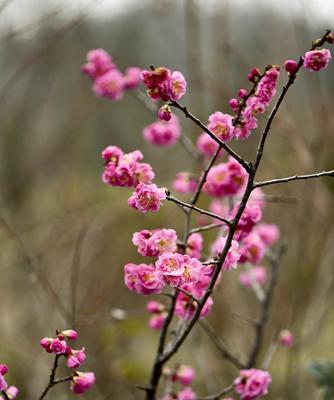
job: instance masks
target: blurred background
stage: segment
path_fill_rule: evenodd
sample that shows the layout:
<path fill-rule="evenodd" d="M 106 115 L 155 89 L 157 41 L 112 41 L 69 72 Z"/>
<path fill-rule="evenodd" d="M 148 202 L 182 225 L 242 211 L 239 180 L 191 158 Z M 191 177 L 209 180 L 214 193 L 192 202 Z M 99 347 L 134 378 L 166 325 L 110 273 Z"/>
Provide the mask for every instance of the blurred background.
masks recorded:
<path fill-rule="evenodd" d="M 52 358 L 39 347 L 40 337 L 54 335 L 54 330 L 77 327 L 80 337 L 79 344 L 86 346 L 88 357 L 83 369 L 96 371 L 97 383 L 84 399 L 141 399 L 143 395 L 134 385 L 147 383 L 159 334 L 147 328 L 148 316 L 144 309 L 147 299 L 127 290 L 123 283 L 123 264 L 142 260 L 131 243 L 132 233 L 144 228 L 172 227 L 182 234 L 183 224 L 181 211 L 174 204 L 166 204 L 158 214 L 145 215 L 129 209 L 126 203 L 130 189 L 106 187 L 99 179 L 103 168 L 99 153 L 106 145 L 115 144 L 128 151 L 140 148 L 156 172 L 158 186 L 168 186 L 178 170 L 196 170 L 196 166 L 179 144 L 170 149 L 159 149 L 143 141 L 141 130 L 154 119 L 130 92 L 119 103 L 96 98 L 92 92 L 90 80 L 79 72 L 90 48 L 106 48 L 121 69 L 131 66 L 163 65 L 184 72 L 189 86 L 184 103 L 204 121 L 216 110 L 229 112 L 228 101 L 240 87 L 247 87 L 246 75 L 250 67 L 284 63 L 285 59 L 298 57 L 310 47 L 311 40 L 322 35 L 327 28 L 333 28 L 334 5 L 332 1 L 291 0 L 278 2 L 248 0 L 144 0 L 140 1 L 98 0 L 77 1 L 45 0 L 0 0 L 0 93 L 1 209 L 0 213 L 1 321 L 0 361 L 10 365 L 8 381 L 20 387 L 20 398 L 36 399 L 47 383 Z M 285 198 L 282 202 L 267 202 L 265 221 L 278 223 L 287 250 L 282 261 L 264 348 L 268 346 L 279 328 L 288 327 L 296 337 L 296 345 L 290 349 L 278 349 L 271 366 L 273 381 L 268 399 L 319 399 L 320 392 L 307 371 L 310 361 L 334 358 L 333 281 L 334 240 L 333 209 L 334 183 L 329 178 L 315 181 L 300 182 L 268 188 L 265 193 Z M 302 70 L 272 129 L 259 177 L 263 179 L 333 169 L 334 115 L 334 75 L 332 66 L 317 75 Z M 245 355 L 253 341 L 253 329 L 249 320 L 258 316 L 258 304 L 253 293 L 239 286 L 238 271 L 227 275 L 214 297 L 215 306 L 208 318 L 218 334 L 236 354 Z M 200 328 L 195 328 L 187 343 L 169 365 L 179 362 L 193 365 L 197 372 L 194 388 L 202 395 L 212 394 L 230 383 L 238 371 L 222 358 Z M 233 143 L 234 147 L 249 160 L 253 157 L 259 133 L 244 142 Z M 74 398 L 65 384 L 54 388 L 47 398 L 60 400 Z M 200 132 L 194 125 L 182 119 L 183 133 L 195 141 Z M 199 205 L 208 206 L 204 197 Z"/>

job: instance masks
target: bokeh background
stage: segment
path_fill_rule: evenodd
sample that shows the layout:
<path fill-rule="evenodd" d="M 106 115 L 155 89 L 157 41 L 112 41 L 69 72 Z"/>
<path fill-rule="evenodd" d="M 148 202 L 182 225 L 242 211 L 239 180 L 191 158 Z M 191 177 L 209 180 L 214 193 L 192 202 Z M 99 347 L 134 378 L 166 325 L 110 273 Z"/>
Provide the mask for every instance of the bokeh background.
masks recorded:
<path fill-rule="evenodd" d="M 55 330 L 76 326 L 88 354 L 85 369 L 95 371 L 98 383 L 85 399 L 139 399 L 144 396 L 134 385 L 147 383 L 158 335 L 147 328 L 148 316 L 144 310 L 147 299 L 128 291 L 123 284 L 123 264 L 141 260 L 131 242 L 132 232 L 145 228 L 174 227 L 181 233 L 183 228 L 181 212 L 174 204 L 166 204 L 158 214 L 144 215 L 129 209 L 126 203 L 130 190 L 106 187 L 100 180 L 102 168 L 100 152 L 106 145 L 115 144 L 128 151 L 140 148 L 156 172 L 158 185 L 168 186 L 178 170 L 195 170 L 196 166 L 179 145 L 167 150 L 154 147 L 143 140 L 141 130 L 154 119 L 130 92 L 120 102 L 94 98 L 88 79 L 79 72 L 89 49 L 102 47 L 109 51 L 120 68 L 131 66 L 163 65 L 183 71 L 190 87 L 184 102 L 204 121 L 215 110 L 228 111 L 228 99 L 247 84 L 245 77 L 251 67 L 283 63 L 286 58 L 296 58 L 309 48 L 311 40 L 322 35 L 326 28 L 333 28 L 334 5 L 332 1 L 292 0 L 288 1 L 166 0 L 121 1 L 117 0 L 76 1 L 2 0 L 0 7 L 0 128 L 0 155 L 1 207 L 0 212 L 1 324 L 0 361 L 10 364 L 9 381 L 21 388 L 20 398 L 33 399 L 38 397 L 47 381 L 52 360 L 38 345 L 40 337 L 53 335 Z M 295 334 L 296 344 L 292 349 L 280 349 L 274 356 L 271 367 L 273 381 L 268 399 L 318 399 L 321 394 L 307 371 L 311 360 L 334 359 L 333 287 L 334 236 L 333 215 L 334 182 L 329 178 L 268 188 L 265 193 L 283 198 L 267 204 L 265 219 L 278 224 L 287 250 L 282 261 L 272 312 L 265 338 L 266 348 L 279 328 L 287 327 Z M 333 168 L 334 116 L 334 75 L 332 66 L 317 75 L 303 70 L 274 123 L 259 176 L 264 179 Z M 242 356 L 252 344 L 253 330 L 249 320 L 257 317 L 258 305 L 253 293 L 238 284 L 238 271 L 227 275 L 214 298 L 215 306 L 208 319 L 231 349 Z M 193 365 L 197 372 L 194 388 L 202 395 L 214 393 L 231 382 L 237 373 L 235 368 L 222 359 L 200 328 L 195 328 L 186 344 L 171 363 L 180 362 Z M 245 142 L 234 144 L 239 152 L 251 160 L 258 138 L 258 132 Z M 55 387 L 48 398 L 60 400 L 74 398 L 65 385 Z M 195 141 L 200 131 L 189 122 L 182 120 L 184 134 Z"/>

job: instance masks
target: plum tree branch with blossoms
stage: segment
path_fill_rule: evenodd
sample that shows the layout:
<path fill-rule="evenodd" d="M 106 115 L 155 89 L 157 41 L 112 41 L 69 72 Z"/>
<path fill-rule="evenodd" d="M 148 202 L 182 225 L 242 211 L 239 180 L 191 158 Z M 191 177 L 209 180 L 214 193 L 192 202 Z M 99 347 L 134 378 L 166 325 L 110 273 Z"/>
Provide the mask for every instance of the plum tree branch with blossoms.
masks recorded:
<path fill-rule="evenodd" d="M 262 346 L 264 331 L 268 320 L 271 301 L 276 283 L 282 248 L 273 253 L 269 248 L 278 240 L 279 232 L 277 226 L 260 223 L 265 200 L 261 187 L 295 180 L 334 176 L 334 171 L 327 171 L 306 175 L 299 175 L 260 182 L 255 181 L 272 124 L 288 91 L 302 67 L 311 71 L 319 71 L 327 67 L 331 58 L 331 51 L 321 46 L 334 43 L 333 33 L 328 29 L 323 36 L 312 43 L 311 49 L 297 61 L 287 60 L 283 66 L 289 77 L 270 113 L 260 138 L 253 163 L 247 161 L 226 143 L 234 139 L 246 139 L 258 126 L 258 116 L 265 112 L 276 94 L 277 84 L 280 74 L 280 66 L 268 65 L 262 72 L 257 68 L 252 69 L 247 77 L 253 86 L 248 90 L 240 89 L 237 97 L 229 100 L 234 116 L 217 111 L 210 116 L 207 125 L 179 102 L 186 92 L 187 83 L 181 72 L 162 67 L 141 70 L 135 67 L 129 68 L 123 74 L 104 50 L 98 49 L 90 51 L 82 71 L 92 79 L 94 92 L 97 96 L 115 100 L 121 99 L 125 90 L 135 89 L 140 81 L 146 86 L 148 98 L 139 92 L 134 95 L 152 114 L 156 108 L 148 99 L 165 103 L 157 111 L 159 121 L 144 128 L 143 137 L 153 145 L 170 147 L 180 140 L 189 153 L 203 168 L 198 177 L 186 172 L 179 172 L 173 184 L 175 190 L 181 194 L 192 193 L 189 203 L 177 198 L 166 188 L 159 188 L 152 182 L 155 176 L 152 166 L 142 162 L 143 156 L 139 149 L 128 154 L 116 146 L 109 146 L 101 153 L 105 164 L 102 179 L 107 185 L 136 188 L 127 203 L 133 208 L 144 213 L 159 211 L 164 200 L 177 204 L 185 214 L 183 240 L 178 240 L 175 230 L 165 228 L 135 232 L 132 241 L 141 255 L 157 258 L 153 264 L 125 264 L 125 285 L 132 291 L 145 295 L 156 294 L 166 295 L 171 301 L 168 307 L 158 301 L 148 301 L 147 310 L 151 315 L 150 328 L 160 330 L 160 334 L 148 385 L 139 387 L 146 392 L 146 400 L 157 400 L 160 377 L 168 377 L 163 399 L 192 400 L 198 398 L 189 385 L 193 378 L 193 368 L 182 365 L 169 369 L 166 364 L 179 350 L 198 321 L 209 313 L 213 303 L 212 294 L 225 272 L 235 269 L 238 263 L 248 265 L 239 280 L 246 287 L 253 288 L 260 303 L 260 317 L 254 324 L 255 330 L 254 341 L 250 349 L 245 365 L 229 351 L 208 324 L 200 322 L 222 355 L 240 369 L 239 375 L 232 384 L 220 392 L 204 399 L 218 399 L 233 390 L 244 399 L 254 400 L 267 394 L 271 378 L 268 371 L 255 368 Z M 182 136 L 178 117 L 171 112 L 171 108 L 178 110 L 203 130 L 195 147 L 188 137 Z M 209 257 L 202 256 L 203 238 L 200 233 L 218 228 L 218 232 Z M 267 289 L 262 289 L 266 279 L 265 269 L 259 264 L 267 254 L 271 267 L 271 275 Z M 210 217 L 213 222 L 191 228 L 193 212 L 202 217 Z M 215 199 L 210 205 L 210 211 L 196 206 L 202 193 Z M 285 346 L 291 345 L 293 339 L 291 333 L 285 330 L 279 337 L 280 343 Z M 170 387 L 174 381 L 184 386 L 183 390 L 175 394 Z M 229 157 L 227 162 L 217 162 L 226 152 Z M 180 322 L 171 328 L 177 316 Z M 203 165 L 204 158 L 209 158 L 207 164 Z M 170 286 L 171 292 L 163 291 Z"/>

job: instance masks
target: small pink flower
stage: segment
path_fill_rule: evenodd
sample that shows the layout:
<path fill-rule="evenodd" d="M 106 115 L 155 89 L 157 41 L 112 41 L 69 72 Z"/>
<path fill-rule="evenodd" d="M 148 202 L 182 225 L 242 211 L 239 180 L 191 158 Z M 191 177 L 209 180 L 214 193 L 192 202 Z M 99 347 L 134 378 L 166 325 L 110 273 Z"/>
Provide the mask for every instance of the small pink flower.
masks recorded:
<path fill-rule="evenodd" d="M 47 352 L 51 352 L 50 347 L 50 345 L 53 339 L 51 338 L 49 338 L 45 337 L 40 340 L 40 344 Z"/>
<path fill-rule="evenodd" d="M 231 246 L 230 247 L 225 258 L 222 268 L 223 271 L 230 271 L 233 269 L 237 268 L 237 264 L 240 258 L 239 247 L 238 241 L 232 240 Z M 219 237 L 214 243 L 212 247 L 213 252 L 218 258 L 223 251 L 226 243 L 226 237 Z"/>
<path fill-rule="evenodd" d="M 80 349 L 82 350 L 77 350 L 71 349 L 71 353 L 68 355 L 67 360 L 67 367 L 72 368 L 78 368 L 85 360 L 86 359 L 85 348 Z"/>
<path fill-rule="evenodd" d="M 216 152 L 219 146 L 220 145 L 207 134 L 206 133 L 202 133 L 198 138 L 197 143 L 197 147 L 201 153 L 205 156 L 210 157 Z M 225 150 L 221 149 L 220 152 L 220 156 L 222 156 Z"/>
<path fill-rule="evenodd" d="M 0 392 L 3 391 L 5 391 L 8 387 L 8 385 L 5 379 L 1 373 L 0 374 Z"/>
<path fill-rule="evenodd" d="M 231 108 L 235 111 L 237 111 L 239 107 L 239 100 L 237 98 L 233 98 L 229 100 L 229 104 Z"/>
<path fill-rule="evenodd" d="M 144 294 L 146 295 L 156 293 L 160 293 L 165 285 L 162 274 L 152 265 L 140 264 L 138 265 L 130 263 L 125 265 L 124 269 L 125 275 L 125 284 L 130 290 L 135 291 L 140 294 Z"/>
<path fill-rule="evenodd" d="M 172 115 L 170 107 L 167 105 L 163 105 L 158 111 L 158 118 L 163 121 L 170 121 L 170 120 L 172 117 Z"/>
<path fill-rule="evenodd" d="M 191 384 L 195 377 L 195 369 L 190 366 L 186 365 L 182 365 L 178 367 L 175 373 L 175 379 L 179 381 L 182 385 L 187 386 Z"/>
<path fill-rule="evenodd" d="M 135 192 L 133 192 L 132 196 L 128 200 L 128 204 L 135 209 L 145 213 L 148 211 L 157 212 L 160 208 L 162 204 L 162 200 L 166 199 L 166 188 L 158 188 L 155 184 L 151 184 L 139 183 L 136 188 Z"/>
<path fill-rule="evenodd" d="M 95 382 L 95 374 L 92 372 L 81 372 L 77 371 L 75 376 L 72 379 L 71 385 L 70 388 L 73 392 L 77 394 L 81 394 L 85 392 L 91 388 Z"/>
<path fill-rule="evenodd" d="M 197 304 L 192 298 L 181 292 L 180 292 L 178 296 L 175 308 L 175 313 L 181 318 L 186 320 L 190 319 L 197 308 Z M 206 316 L 210 311 L 212 307 L 213 303 L 212 297 L 210 296 L 205 303 L 201 311 L 200 316 L 202 318 Z M 190 285 L 186 285 L 186 289 L 191 293 L 198 298 L 201 292 L 195 289 L 191 291 L 191 287 L 195 284 Z"/>
<path fill-rule="evenodd" d="M 168 101 L 169 99 L 168 86 L 169 88 L 169 82 L 171 75 L 171 71 L 164 67 L 160 67 L 150 71 L 146 70 L 141 71 L 140 78 L 143 83 L 147 88 L 147 93 L 150 98 L 154 101 L 161 99 L 164 101 Z"/>
<path fill-rule="evenodd" d="M 331 56 L 330 50 L 326 49 L 322 49 L 320 50 L 315 50 L 305 53 L 304 57 L 303 66 L 310 71 L 319 71 L 326 68 L 328 64 L 332 57 Z"/>
<path fill-rule="evenodd" d="M 104 97 L 113 100 L 120 100 L 123 96 L 124 79 L 123 75 L 120 71 L 116 69 L 112 69 L 101 76 L 95 79 L 93 86 L 93 90 L 97 97 Z"/>
<path fill-rule="evenodd" d="M 201 257 L 201 253 L 203 246 L 203 238 L 201 234 L 199 233 L 194 233 L 189 236 L 187 243 L 186 254 L 187 254 L 191 257 L 199 259 Z"/>
<path fill-rule="evenodd" d="M 290 74 L 294 73 L 297 70 L 298 66 L 297 62 L 294 60 L 290 60 L 290 59 L 285 61 L 284 66 L 285 70 Z"/>
<path fill-rule="evenodd" d="M 258 285 L 262 286 L 265 284 L 266 280 L 266 270 L 264 267 L 260 266 L 254 266 L 256 267 L 252 267 L 249 271 L 245 271 L 240 274 L 239 280 L 241 284 L 242 285 L 247 288 L 251 287 L 252 285 L 252 281 L 257 282 Z"/>
<path fill-rule="evenodd" d="M 184 77 L 181 72 L 177 71 L 174 71 L 171 75 L 168 81 L 168 87 L 167 92 L 171 100 L 172 100 L 176 101 L 180 99 L 185 95 L 187 86 L 187 83 Z"/>
<path fill-rule="evenodd" d="M 266 247 L 259 235 L 253 232 L 245 238 L 242 242 L 240 249 L 240 258 L 239 262 L 242 263 L 249 262 L 255 264 L 259 263 L 263 258 L 265 254 Z"/>
<path fill-rule="evenodd" d="M 103 150 L 101 155 L 103 160 L 104 160 L 108 163 L 110 162 L 114 164 L 117 164 L 119 160 L 120 157 L 124 154 L 122 150 L 119 147 L 115 146 L 108 146 Z"/>
<path fill-rule="evenodd" d="M 280 73 L 279 72 L 279 68 L 277 67 L 272 67 L 265 72 L 265 74 L 260 81 L 257 86 L 256 93 L 255 93 L 258 98 L 266 105 L 268 105 L 276 93 L 277 83 L 278 78 Z"/>
<path fill-rule="evenodd" d="M 174 190 L 182 194 L 191 193 L 195 192 L 197 188 L 198 184 L 198 178 L 194 176 L 187 172 L 178 172 L 173 182 L 173 186 Z"/>
<path fill-rule="evenodd" d="M 113 64 L 111 56 L 103 49 L 92 49 L 87 54 L 87 62 L 81 69 L 81 71 L 89 76 L 93 79 L 95 79 L 103 75 L 107 72 L 115 68 L 115 65 Z"/>
<path fill-rule="evenodd" d="M 262 217 L 262 212 L 260 207 L 256 204 L 247 204 L 239 220 L 237 225 L 237 229 L 235 235 L 235 240 L 239 241 L 248 235 L 252 230 L 256 223 L 260 221 Z M 234 218 L 239 208 L 239 204 L 237 204 L 232 211 L 229 218 Z"/>
<path fill-rule="evenodd" d="M 159 314 L 166 310 L 165 309 L 166 307 L 162 303 L 155 301 L 149 301 L 147 304 L 146 309 L 149 313 L 158 314 Z"/>
<path fill-rule="evenodd" d="M 234 386 L 235 390 L 240 396 L 240 400 L 254 400 L 260 398 L 268 393 L 268 387 L 271 382 L 271 378 L 270 374 L 266 371 L 259 370 L 252 368 L 254 369 L 241 370 L 239 376 L 234 381 Z"/>
<path fill-rule="evenodd" d="M 181 391 L 177 393 L 177 400 L 196 400 L 196 394 L 190 387 L 186 387 L 188 388 L 185 388 Z"/>
<path fill-rule="evenodd" d="M 66 352 L 66 348 L 67 346 L 65 341 L 63 340 L 59 340 L 57 337 L 56 339 L 52 339 L 50 345 L 50 350 L 54 353 L 58 355 L 63 354 Z"/>
<path fill-rule="evenodd" d="M 149 321 L 149 327 L 154 330 L 160 330 L 163 328 L 167 315 L 167 313 L 163 312 L 165 313 L 156 314 L 152 315 Z"/>
<path fill-rule="evenodd" d="M 168 147 L 172 146 L 177 142 L 179 138 L 181 133 L 181 129 L 179 121 L 177 115 L 172 115 L 169 121 L 161 121 L 155 122 L 149 125 L 143 129 L 143 136 L 145 140 L 152 144 L 163 147 Z"/>
<path fill-rule="evenodd" d="M 139 85 L 140 79 L 140 75 L 141 69 L 137 67 L 130 67 L 125 70 L 125 73 L 123 79 L 123 85 L 125 89 L 131 89 L 135 88 Z"/>
<path fill-rule="evenodd" d="M 203 188 L 204 192 L 212 196 L 218 197 L 236 195 L 245 184 L 247 177 L 247 173 L 245 170 L 237 161 L 230 157 L 228 162 L 218 164 L 210 169 L 209 173 L 208 173 L 206 182 Z"/>
<path fill-rule="evenodd" d="M 262 223 L 258 225 L 257 225 L 255 229 L 256 232 L 267 246 L 271 246 L 277 242 L 280 236 L 280 232 L 278 226 L 274 224 L 268 224 Z"/>
<path fill-rule="evenodd" d="M 19 389 L 15 386 L 9 386 L 6 390 L 7 397 L 11 400 L 15 399 L 18 395 L 19 393 Z"/>
<path fill-rule="evenodd" d="M 293 345 L 294 339 L 293 335 L 292 334 L 289 330 L 285 329 L 283 330 L 281 330 L 279 334 L 279 342 L 282 346 L 286 347 L 290 347 Z"/>
<path fill-rule="evenodd" d="M 228 142 L 229 141 L 233 138 L 234 134 L 234 128 L 232 123 L 233 119 L 231 115 L 227 114 L 224 114 L 220 112 L 215 112 L 215 113 L 209 116 L 209 120 L 208 129 L 212 132 L 220 139 L 224 142 Z"/>

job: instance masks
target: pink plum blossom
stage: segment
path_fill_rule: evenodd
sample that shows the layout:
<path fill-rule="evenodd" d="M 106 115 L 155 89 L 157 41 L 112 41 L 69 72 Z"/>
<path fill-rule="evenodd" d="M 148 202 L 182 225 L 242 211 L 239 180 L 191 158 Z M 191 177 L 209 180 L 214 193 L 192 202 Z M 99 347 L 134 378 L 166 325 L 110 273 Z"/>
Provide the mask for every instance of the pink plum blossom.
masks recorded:
<path fill-rule="evenodd" d="M 204 192 L 212 196 L 218 197 L 223 196 L 236 195 L 239 191 L 244 185 L 246 181 L 247 177 L 247 173 L 245 170 L 237 161 L 230 157 L 226 163 L 221 163 L 211 168 L 207 176 L 207 179 L 203 189 Z"/>
<path fill-rule="evenodd" d="M 265 284 L 266 280 L 266 270 L 264 267 L 260 266 L 254 266 L 249 270 L 242 272 L 239 277 L 240 284 L 247 288 L 251 287 L 253 281 L 257 283 L 258 285 L 262 286 Z"/>
<path fill-rule="evenodd" d="M 152 265 L 141 264 L 137 265 L 135 264 L 129 263 L 124 266 L 125 278 L 125 284 L 129 289 L 138 293 L 146 295 L 156 293 L 160 293 L 165 285 L 162 274 Z"/>
<path fill-rule="evenodd" d="M 143 230 L 139 232 L 135 232 L 133 235 L 132 241 L 134 245 L 138 246 L 138 252 L 144 256 L 158 256 L 165 252 L 174 252 L 177 247 L 177 236 L 175 230 L 171 229 L 164 229 L 158 229 L 151 231 L 147 230 Z"/>
<path fill-rule="evenodd" d="M 5 391 L 8 387 L 8 385 L 4 377 L 3 378 L 3 374 L 0 373 L 0 391 Z"/>
<path fill-rule="evenodd" d="M 203 246 L 203 238 L 201 234 L 199 233 L 192 233 L 188 238 L 187 243 L 186 254 L 187 254 L 191 257 L 199 259 L 201 257 L 201 253 Z"/>
<path fill-rule="evenodd" d="M 256 232 L 267 246 L 271 246 L 277 242 L 280 236 L 280 232 L 278 226 L 274 224 L 270 224 L 262 223 L 258 225 L 257 225 L 255 229 Z"/>
<path fill-rule="evenodd" d="M 69 368 L 78 368 L 85 360 L 86 359 L 85 348 L 83 348 L 79 350 L 69 349 L 69 351 L 67 357 L 67 361 L 66 363 Z"/>
<path fill-rule="evenodd" d="M 178 71 L 174 71 L 171 75 L 168 81 L 167 92 L 169 96 L 170 99 L 175 101 L 179 100 L 185 95 L 187 86 L 187 83 L 182 73 Z"/>
<path fill-rule="evenodd" d="M 56 339 L 52 339 L 50 343 L 50 350 L 54 353 L 58 355 L 63 354 L 66 352 L 66 342 L 63 340 L 59 340 L 57 337 Z"/>
<path fill-rule="evenodd" d="M 326 68 L 328 64 L 331 59 L 331 54 L 330 50 L 326 49 L 323 49 L 319 50 L 314 50 L 307 52 L 304 56 L 303 65 L 307 70 L 312 71 L 319 71 Z"/>
<path fill-rule="evenodd" d="M 61 331 L 59 335 L 58 336 L 59 339 L 61 339 L 65 338 L 71 340 L 76 340 L 78 336 L 78 334 L 75 330 L 69 329 L 70 330 L 65 330 Z"/>
<path fill-rule="evenodd" d="M 104 97 L 113 100 L 120 100 L 123 96 L 124 78 L 122 73 L 117 69 L 113 69 L 100 76 L 96 78 L 93 84 L 93 90 L 97 97 Z"/>
<path fill-rule="evenodd" d="M 164 313 L 156 314 L 152 315 L 149 321 L 149 327 L 154 330 L 161 330 L 163 326 L 167 316 L 167 314 L 165 311 Z"/>
<path fill-rule="evenodd" d="M 174 190 L 182 194 L 188 193 L 192 193 L 196 191 L 198 184 L 198 178 L 194 176 L 187 172 L 178 172 L 173 182 L 173 186 Z"/>
<path fill-rule="evenodd" d="M 147 303 L 146 310 L 150 313 L 160 313 L 164 311 L 165 311 L 166 307 L 162 303 L 155 301 L 150 301 Z"/>
<path fill-rule="evenodd" d="M 19 393 L 19 389 L 15 386 L 9 386 L 5 391 L 6 394 L 9 399 L 11 400 L 15 399 L 18 395 Z M 0 396 L 0 399 L 2 399 L 4 398 Z"/>
<path fill-rule="evenodd" d="M 77 394 L 81 394 L 85 392 L 91 388 L 95 382 L 95 374 L 92 372 L 81 372 L 77 371 L 75 375 L 72 379 L 70 388 L 73 392 Z"/>
<path fill-rule="evenodd" d="M 128 204 L 135 209 L 145 213 L 149 211 L 155 212 L 159 211 L 162 204 L 162 200 L 166 199 L 166 188 L 159 188 L 154 184 L 147 184 L 140 182 L 137 186 L 135 191 L 128 200 Z"/>
<path fill-rule="evenodd" d="M 181 133 L 181 129 L 179 121 L 177 115 L 172 115 L 169 121 L 161 121 L 155 122 L 149 125 L 143 129 L 143 136 L 145 140 L 152 144 L 163 147 L 169 147 L 173 145 L 177 142 L 179 138 Z"/>
<path fill-rule="evenodd" d="M 186 387 L 181 391 L 177 393 L 177 400 L 196 400 L 196 394 L 190 387 Z"/>
<path fill-rule="evenodd" d="M 268 387 L 271 382 L 271 378 L 270 374 L 266 371 L 264 371 L 253 368 L 254 369 L 247 369 L 241 370 L 239 376 L 234 381 L 234 386 L 235 390 L 240 396 L 240 400 L 254 400 L 260 398 L 268 393 Z"/>
<path fill-rule="evenodd" d="M 111 56 L 103 49 L 92 49 L 87 54 L 87 62 L 81 69 L 81 71 L 89 76 L 93 79 L 95 79 L 103 75 L 107 72 L 115 68 L 115 64 L 113 64 Z"/>
<path fill-rule="evenodd" d="M 215 134 L 218 138 L 224 142 L 227 142 L 231 140 L 234 136 L 234 128 L 232 123 L 233 119 L 232 115 L 227 114 L 223 114 L 223 113 L 218 111 L 213 114 L 209 116 L 209 118 L 208 129 Z"/>
<path fill-rule="evenodd" d="M 206 133 L 202 133 L 198 138 L 196 145 L 199 151 L 205 156 L 210 157 L 214 155 L 214 154 L 217 150 L 219 146 L 219 144 L 207 134 Z M 225 150 L 221 149 L 219 154 L 222 156 L 224 152 L 224 151 Z"/>
<path fill-rule="evenodd" d="M 125 72 L 123 79 L 123 87 L 126 89 L 131 89 L 135 88 L 139 85 L 140 79 L 140 75 L 141 69 L 137 67 L 130 67 L 126 69 Z"/>
<path fill-rule="evenodd" d="M 174 374 L 173 379 L 179 381 L 182 385 L 187 386 L 191 384 L 195 377 L 195 370 L 191 366 L 185 365 L 180 365 L 176 370 Z"/>
<path fill-rule="evenodd" d="M 238 241 L 232 240 L 231 245 L 226 255 L 222 268 L 223 271 L 230 271 L 233 269 L 237 268 L 237 264 L 240 258 L 239 247 Z M 214 243 L 212 247 L 212 250 L 215 255 L 215 256 L 219 257 L 222 252 L 223 252 L 226 242 L 226 237 L 219 237 Z"/>
<path fill-rule="evenodd" d="M 253 232 L 245 238 L 242 242 L 239 249 L 240 253 L 240 258 L 239 262 L 242 263 L 249 262 L 253 264 L 259 263 L 263 259 L 266 250 L 266 246 L 263 242 L 259 235 Z"/>

